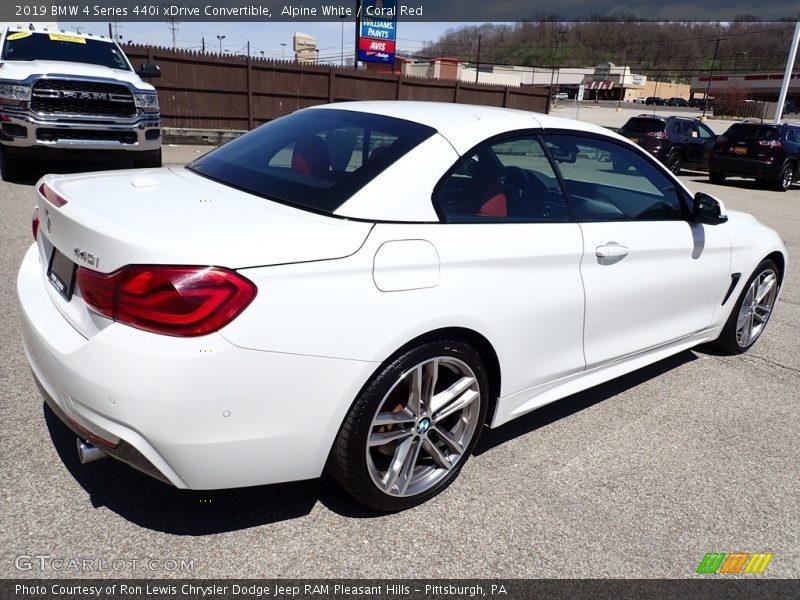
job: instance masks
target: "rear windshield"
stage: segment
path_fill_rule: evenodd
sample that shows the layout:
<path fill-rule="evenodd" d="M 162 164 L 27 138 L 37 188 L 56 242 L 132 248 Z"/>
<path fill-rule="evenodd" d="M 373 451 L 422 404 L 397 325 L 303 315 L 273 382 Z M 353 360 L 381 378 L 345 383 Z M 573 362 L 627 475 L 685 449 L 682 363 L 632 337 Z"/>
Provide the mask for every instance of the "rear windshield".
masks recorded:
<path fill-rule="evenodd" d="M 759 125 L 738 124 L 730 127 L 728 131 L 725 135 L 732 138 L 741 139 L 750 139 L 769 140 L 778 139 L 780 133 L 778 128 L 774 127 Z"/>
<path fill-rule="evenodd" d="M 434 129 L 420 124 L 384 116 L 334 109 L 313 109 L 301 111 L 270 122 L 188 164 L 190 170 L 224 184 L 267 198 L 316 212 L 331 214 L 356 192 L 401 157 L 435 133 Z"/>
<path fill-rule="evenodd" d="M 28 31 L 11 31 L 6 38 L 2 53 L 2 59 L 21 61 L 44 60 L 62 61 L 84 63 L 103 66 L 113 69 L 130 71 L 130 67 L 122 52 L 114 43 L 86 38 L 76 35 L 57 33 L 36 33 Z"/>
<path fill-rule="evenodd" d="M 631 118 L 622 128 L 628 131 L 647 132 L 653 132 L 665 130 L 665 122 L 657 119 L 637 118 Z"/>

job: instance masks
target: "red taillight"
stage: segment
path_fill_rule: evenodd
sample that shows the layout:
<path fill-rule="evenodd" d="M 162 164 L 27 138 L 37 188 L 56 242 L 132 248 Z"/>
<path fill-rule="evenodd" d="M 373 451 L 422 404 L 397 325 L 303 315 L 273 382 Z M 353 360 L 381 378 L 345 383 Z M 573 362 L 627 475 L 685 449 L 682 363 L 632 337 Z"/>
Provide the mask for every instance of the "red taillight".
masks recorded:
<path fill-rule="evenodd" d="M 40 186 L 38 191 L 46 200 L 55 206 L 59 208 L 67 204 L 67 200 L 62 197 L 45 184 L 43 182 Z"/>
<path fill-rule="evenodd" d="M 34 241 L 38 241 L 38 231 L 40 223 L 38 208 L 38 206 L 34 208 L 31 225 L 32 227 L 32 233 Z"/>
<path fill-rule="evenodd" d="M 652 131 L 645 134 L 649 137 L 652 137 L 660 139 L 666 139 L 668 134 L 664 131 Z"/>
<path fill-rule="evenodd" d="M 104 274 L 81 267 L 77 270 L 77 284 L 84 301 L 97 312 L 118 322 L 151 332 L 169 335 L 187 337 L 206 335 L 218 330 L 228 324 L 246 308 L 255 297 L 257 290 L 254 284 L 234 271 L 217 267 L 153 266 L 128 266 L 110 274 Z"/>
<path fill-rule="evenodd" d="M 758 143 L 761 146 L 773 148 L 782 148 L 782 144 L 781 144 L 780 140 L 759 140 Z"/>

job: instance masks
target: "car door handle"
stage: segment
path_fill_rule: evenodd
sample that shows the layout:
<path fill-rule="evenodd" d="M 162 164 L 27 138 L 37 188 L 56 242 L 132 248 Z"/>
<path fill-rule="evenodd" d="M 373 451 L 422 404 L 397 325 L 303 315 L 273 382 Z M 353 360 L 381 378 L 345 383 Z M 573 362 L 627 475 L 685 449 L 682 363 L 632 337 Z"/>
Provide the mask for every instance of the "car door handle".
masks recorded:
<path fill-rule="evenodd" d="M 608 242 L 607 244 L 596 247 L 596 256 L 599 258 L 617 258 L 627 256 L 629 252 L 629 248 L 621 245 L 616 242 Z"/>

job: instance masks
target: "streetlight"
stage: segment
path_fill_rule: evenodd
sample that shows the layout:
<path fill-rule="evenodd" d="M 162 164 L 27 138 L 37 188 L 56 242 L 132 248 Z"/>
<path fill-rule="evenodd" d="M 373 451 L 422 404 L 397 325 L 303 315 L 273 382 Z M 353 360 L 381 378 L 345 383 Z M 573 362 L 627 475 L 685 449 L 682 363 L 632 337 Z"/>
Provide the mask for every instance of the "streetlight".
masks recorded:
<path fill-rule="evenodd" d="M 316 50 L 315 48 L 316 58 L 316 64 L 319 64 L 319 54 L 320 50 L 317 48 Z"/>
<path fill-rule="evenodd" d="M 227 36 L 223 35 L 216 35 L 217 40 L 218 38 L 219 44 L 219 54 L 222 55 L 223 53 L 222 44 L 222 40 Z"/>
<path fill-rule="evenodd" d="M 347 15 L 341 14 L 339 17 L 341 21 L 341 66 L 344 66 L 344 21 Z"/>
<path fill-rule="evenodd" d="M 282 60 L 286 61 L 285 60 L 285 52 L 287 45 L 286 43 L 281 43 L 282 51 Z"/>

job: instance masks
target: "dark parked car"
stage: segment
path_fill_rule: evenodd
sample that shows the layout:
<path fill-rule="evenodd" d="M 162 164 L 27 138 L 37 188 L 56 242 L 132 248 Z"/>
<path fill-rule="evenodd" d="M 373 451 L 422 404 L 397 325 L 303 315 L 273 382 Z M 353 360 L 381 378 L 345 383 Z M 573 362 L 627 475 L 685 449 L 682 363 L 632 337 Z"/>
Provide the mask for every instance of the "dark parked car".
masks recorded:
<path fill-rule="evenodd" d="M 655 105 L 662 106 L 666 104 L 666 102 L 663 98 L 657 97 L 647 97 L 645 100 L 645 104 L 648 105 Z"/>
<path fill-rule="evenodd" d="M 783 115 L 790 114 L 800 114 L 800 108 L 795 101 L 787 101 L 784 106 Z"/>
<path fill-rule="evenodd" d="M 666 103 L 667 106 L 678 107 L 688 107 L 689 103 L 686 99 L 678 97 L 673 97 L 668 99 Z"/>
<path fill-rule="evenodd" d="M 713 150 L 709 165 L 709 178 L 712 183 L 723 183 L 728 174 L 749 178 L 754 178 L 759 182 L 771 185 L 775 190 L 786 191 L 797 178 L 800 171 L 800 125 L 786 124 L 773 125 L 769 124 L 744 122 L 732 125 L 718 140 Z"/>
<path fill-rule="evenodd" d="M 696 119 L 684 117 L 661 117 L 643 114 L 632 118 L 617 132 L 641 146 L 660 160 L 674 173 L 678 174 L 684 166 L 704 169 L 708 169 L 708 159 L 717 137 L 711 129 Z"/>
<path fill-rule="evenodd" d="M 707 100 L 700 98 L 695 98 L 688 100 L 688 106 L 693 108 L 704 109 L 702 108 L 711 109 L 713 102 L 711 99 Z"/>

